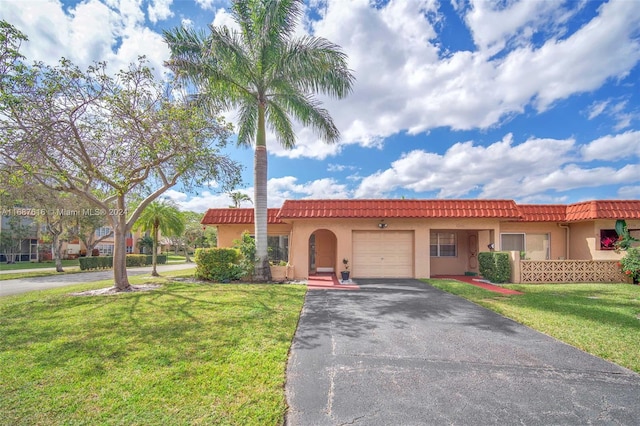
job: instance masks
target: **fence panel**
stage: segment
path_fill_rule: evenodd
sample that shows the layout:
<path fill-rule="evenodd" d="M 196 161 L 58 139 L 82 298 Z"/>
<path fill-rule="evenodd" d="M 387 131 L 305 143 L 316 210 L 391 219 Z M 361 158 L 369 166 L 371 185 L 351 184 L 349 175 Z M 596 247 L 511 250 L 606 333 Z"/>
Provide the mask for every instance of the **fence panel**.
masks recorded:
<path fill-rule="evenodd" d="M 614 283 L 629 282 L 629 278 L 621 271 L 617 261 L 572 260 L 546 260 L 542 261 L 524 260 L 520 260 L 521 283 L 570 283 L 609 282 Z"/>

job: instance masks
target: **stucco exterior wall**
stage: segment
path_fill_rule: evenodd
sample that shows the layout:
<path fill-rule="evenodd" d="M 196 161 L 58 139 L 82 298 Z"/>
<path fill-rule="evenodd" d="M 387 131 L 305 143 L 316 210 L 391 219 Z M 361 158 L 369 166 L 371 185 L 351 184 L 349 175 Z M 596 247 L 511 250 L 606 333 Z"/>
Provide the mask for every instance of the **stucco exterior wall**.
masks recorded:
<path fill-rule="evenodd" d="M 330 267 L 338 274 L 343 268 L 342 259 L 346 258 L 353 262 L 353 231 L 409 231 L 413 233 L 413 274 L 415 278 L 428 278 L 433 275 L 461 274 L 468 271 L 479 272 L 477 261 L 477 253 L 491 250 L 487 247 L 493 243 L 496 250 L 500 250 L 500 233 L 549 234 L 550 260 L 574 259 L 579 260 L 619 260 L 624 254 L 600 249 L 600 229 L 615 229 L 615 220 L 608 220 L 571 223 L 568 230 L 556 223 L 524 222 L 500 222 L 496 219 L 392 219 L 385 219 L 386 229 L 379 228 L 381 219 L 302 219 L 288 220 L 286 224 L 268 226 L 268 235 L 289 235 L 289 264 L 294 266 L 294 278 L 300 280 L 307 279 L 309 275 L 309 240 L 312 234 L 317 232 L 322 241 L 335 241 L 335 250 L 330 251 L 332 259 L 324 259 L 315 266 Z M 430 257 L 430 235 L 431 231 L 438 232 L 455 232 L 457 237 L 457 257 Z M 244 231 L 253 232 L 253 224 L 246 225 L 226 225 L 218 226 L 218 247 L 231 247 Z M 628 225 L 630 229 L 640 229 L 640 221 L 629 221 Z"/>
<path fill-rule="evenodd" d="M 380 219 L 337 219 L 325 220 L 306 219 L 292 221 L 293 227 L 292 236 L 290 240 L 290 263 L 295 265 L 295 279 L 306 279 L 309 275 L 309 238 L 317 230 L 326 229 L 335 234 L 337 241 L 336 259 L 333 268 L 338 273 L 342 268 L 341 262 L 343 258 L 353 259 L 353 251 L 352 232 L 357 231 L 411 231 L 414 235 L 413 261 L 415 278 L 428 278 L 432 275 L 454 273 L 459 274 L 467 270 L 478 271 L 469 266 L 468 245 L 468 236 L 473 234 L 478 236 L 478 251 L 488 251 L 488 242 L 494 235 L 498 235 L 499 224 L 496 220 L 476 219 L 458 220 L 436 219 L 385 219 L 387 227 L 381 230 L 378 226 Z M 431 230 L 443 231 L 447 230 L 458 233 L 458 255 L 454 258 L 430 258 L 430 234 Z M 480 234 L 477 230 L 483 230 Z"/>
<path fill-rule="evenodd" d="M 217 226 L 217 247 L 231 247 L 234 245 L 233 241 L 239 239 L 244 231 L 254 235 L 254 224 L 243 224 L 241 225 L 223 225 Z M 290 235 L 291 229 L 291 225 L 287 224 L 279 224 L 275 225 L 268 225 L 267 232 L 269 236 L 274 235 Z"/>

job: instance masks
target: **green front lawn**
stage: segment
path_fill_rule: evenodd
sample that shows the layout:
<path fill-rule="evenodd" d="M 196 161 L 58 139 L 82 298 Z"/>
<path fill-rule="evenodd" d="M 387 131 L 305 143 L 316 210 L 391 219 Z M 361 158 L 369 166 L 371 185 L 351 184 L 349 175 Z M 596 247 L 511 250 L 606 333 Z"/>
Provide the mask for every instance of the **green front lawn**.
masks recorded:
<path fill-rule="evenodd" d="M 282 423 L 286 406 L 284 392 L 286 360 L 306 291 L 303 285 L 201 285 L 175 281 L 170 278 L 130 277 L 132 284 L 162 281 L 164 286 L 156 290 L 105 296 L 70 296 L 69 292 L 109 286 L 106 282 L 0 298 L 0 422 L 15 425 L 100 424 L 148 425 L 153 424 L 219 424 L 276 425 Z M 164 276 L 185 274 L 178 271 Z"/>
<path fill-rule="evenodd" d="M 457 281 L 430 279 L 428 283 L 445 291 L 456 294 L 592 354 L 623 366 L 640 373 L 640 302 L 640 286 L 625 284 L 559 284 L 537 285 L 506 285 L 505 287 L 523 292 L 523 295 L 507 296 L 492 292 Z"/>

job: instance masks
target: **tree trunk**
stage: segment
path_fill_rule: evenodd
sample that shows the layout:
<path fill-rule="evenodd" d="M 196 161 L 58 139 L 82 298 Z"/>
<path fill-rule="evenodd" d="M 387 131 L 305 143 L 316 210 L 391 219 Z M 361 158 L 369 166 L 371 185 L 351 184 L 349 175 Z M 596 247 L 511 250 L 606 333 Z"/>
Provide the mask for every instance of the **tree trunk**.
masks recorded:
<path fill-rule="evenodd" d="M 191 260 L 189 254 L 189 246 L 185 244 L 184 248 L 185 258 L 185 263 L 191 263 Z"/>
<path fill-rule="evenodd" d="M 55 262 L 56 272 L 64 272 L 62 264 L 62 259 L 61 255 L 62 245 L 59 234 L 55 233 L 52 233 L 52 247 L 54 260 Z"/>
<path fill-rule="evenodd" d="M 129 282 L 126 267 L 126 238 L 127 232 L 126 219 L 126 215 L 112 215 L 114 239 L 113 268 L 114 278 L 114 285 L 117 290 L 122 292 L 131 291 L 131 286 Z M 115 210 L 125 211 L 124 197 L 118 197 L 117 209 Z"/>
<path fill-rule="evenodd" d="M 158 224 L 154 222 L 153 229 L 153 238 L 152 261 L 152 271 L 151 275 L 155 277 L 159 276 L 158 272 L 157 271 L 157 257 L 158 235 Z"/>
<path fill-rule="evenodd" d="M 267 282 L 271 280 L 271 274 L 269 266 L 267 244 L 267 210 L 268 206 L 267 197 L 267 153 L 266 142 L 265 113 L 264 106 L 260 104 L 258 114 L 258 125 L 254 161 L 254 214 L 255 230 L 256 258 L 254 279 L 259 282 Z"/>

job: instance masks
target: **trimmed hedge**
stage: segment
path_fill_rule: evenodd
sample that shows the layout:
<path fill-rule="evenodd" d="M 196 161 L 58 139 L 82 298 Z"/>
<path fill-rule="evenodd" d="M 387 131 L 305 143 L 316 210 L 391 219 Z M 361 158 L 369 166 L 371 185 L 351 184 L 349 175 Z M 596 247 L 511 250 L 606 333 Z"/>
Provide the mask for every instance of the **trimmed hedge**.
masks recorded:
<path fill-rule="evenodd" d="M 112 268 L 113 264 L 113 257 L 109 256 L 99 256 L 95 257 L 84 257 L 79 258 L 80 270 L 106 269 Z"/>
<path fill-rule="evenodd" d="M 230 248 L 200 248 L 195 251 L 196 272 L 195 273 L 196 278 L 206 280 L 217 282 L 228 282 L 239 279 L 244 275 L 243 270 L 240 264 L 242 257 L 239 250 Z"/>
<path fill-rule="evenodd" d="M 94 257 L 83 257 L 79 258 L 80 270 L 109 269 L 113 267 L 113 256 L 96 256 Z M 148 266 L 152 264 L 152 255 L 126 254 L 126 267 Z M 167 264 L 167 255 L 157 255 L 157 264 Z"/>
<path fill-rule="evenodd" d="M 511 271 L 511 267 L 508 253 L 504 252 L 480 252 L 478 255 L 480 274 L 486 279 L 493 283 L 505 283 L 510 281 Z"/>

